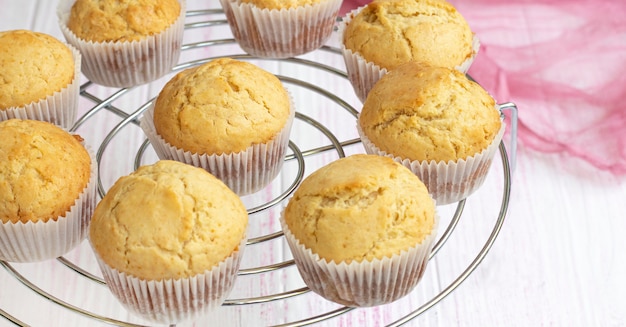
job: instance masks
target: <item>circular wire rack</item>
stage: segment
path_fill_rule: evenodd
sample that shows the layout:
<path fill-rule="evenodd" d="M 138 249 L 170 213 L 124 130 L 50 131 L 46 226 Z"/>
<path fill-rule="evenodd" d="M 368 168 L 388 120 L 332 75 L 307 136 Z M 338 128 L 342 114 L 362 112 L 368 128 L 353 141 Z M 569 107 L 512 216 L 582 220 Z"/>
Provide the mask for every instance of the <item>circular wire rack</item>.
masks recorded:
<path fill-rule="evenodd" d="M 187 12 L 186 30 L 201 29 L 198 40 L 185 41 L 181 63 L 173 69 L 172 73 L 201 64 L 219 57 L 229 57 L 253 62 L 275 73 L 301 103 L 313 103 L 321 99 L 311 112 L 297 108 L 295 129 L 307 135 L 315 134 L 313 143 L 306 137 L 290 141 L 284 169 L 275 182 L 260 194 L 243 198 L 249 214 L 255 220 L 275 219 L 277 213 L 305 176 L 316 167 L 354 152 L 361 152 L 359 140 L 353 130 L 358 111 L 355 107 L 358 100 L 347 90 L 351 90 L 342 62 L 341 51 L 335 46 L 327 45 L 306 56 L 277 60 L 256 58 L 242 52 L 231 35 L 221 9 L 207 9 Z M 151 85 L 148 91 L 138 91 L 131 89 L 108 89 L 97 95 L 99 86 L 87 81 L 81 87 L 81 101 L 91 103 L 70 131 L 85 135 L 89 133 L 90 123 L 103 113 L 117 119 L 107 119 L 115 122 L 95 145 L 97 159 L 100 169 L 98 179 L 98 193 L 101 198 L 110 184 L 119 177 L 156 158 L 147 140 L 141 136 L 138 119 L 151 103 L 163 84 L 169 79 L 170 75 Z M 297 275 L 293 259 L 283 252 L 282 259 L 269 262 L 252 258 L 246 265 L 246 257 L 258 256 L 254 252 L 248 256 L 251 246 L 282 242 L 282 232 L 274 226 L 259 228 L 256 234 L 250 237 L 235 290 L 221 307 L 241 307 L 266 305 L 295 299 L 311 292 L 301 283 L 290 283 L 269 290 L 263 289 L 252 296 L 243 289 L 253 288 L 259 282 L 254 279 L 267 274 L 276 274 L 280 277 L 268 279 L 278 283 L 288 275 Z M 510 162 L 514 162 L 515 147 L 512 141 L 510 161 L 504 142 L 499 145 L 502 179 L 499 206 L 487 237 L 470 261 L 449 283 L 442 285 L 440 292 L 426 298 L 385 324 L 389 326 L 400 326 L 416 318 L 437 304 L 464 282 L 481 263 L 493 245 L 503 225 L 508 208 L 511 189 L 511 169 Z M 67 310 L 104 324 L 122 326 L 146 326 L 145 321 L 131 321 L 90 310 L 62 297 L 22 273 L 22 269 L 11 263 L 0 261 L 1 265 L 17 280 L 33 292 L 63 310 Z M 90 249 L 83 244 L 81 249 L 52 261 L 49 265 L 62 265 L 65 273 L 73 278 L 87 281 L 87 287 L 106 289 L 105 283 L 92 260 L 87 259 Z M 259 320 L 259 325 L 301 326 L 330 321 L 338 316 L 350 314 L 355 308 L 335 306 L 311 315 L 266 322 Z M 438 239 L 430 255 L 430 260 L 441 250 L 455 230 L 464 212 L 466 200 L 461 200 L 450 211 L 450 217 L 441 228 Z M 108 169 L 114 164 L 107 160 L 109 153 L 119 147 L 130 148 L 133 141 L 136 145 L 125 169 Z M 29 325 L 0 307 L 0 316 L 17 326 Z M 117 103 L 126 98 L 132 98 L 130 110 L 120 109 Z M 309 79 L 313 71 L 324 80 L 332 80 L 331 85 Z M 344 127 L 334 130 L 327 127 L 329 121 L 335 126 L 342 126 L 342 121 L 349 121 Z M 239 286 L 245 296 L 237 297 L 238 285 L 243 278 L 250 278 Z M 345 95 L 339 96 L 335 85 L 343 85 Z M 501 104 L 501 109 L 516 109 L 512 103 Z M 514 142 L 514 129 L 511 134 Z M 126 133 L 130 128 L 134 132 Z"/>

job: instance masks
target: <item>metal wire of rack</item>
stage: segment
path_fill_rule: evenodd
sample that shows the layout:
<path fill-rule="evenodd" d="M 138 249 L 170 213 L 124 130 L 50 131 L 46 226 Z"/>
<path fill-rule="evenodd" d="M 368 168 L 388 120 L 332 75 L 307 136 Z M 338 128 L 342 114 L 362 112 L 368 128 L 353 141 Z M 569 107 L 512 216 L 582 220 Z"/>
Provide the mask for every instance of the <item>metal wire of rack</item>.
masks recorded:
<path fill-rule="evenodd" d="M 296 167 L 291 179 L 269 199 L 248 208 L 249 215 L 259 214 L 276 207 L 290 196 L 305 176 L 305 164 L 310 158 L 331 152 L 337 157 L 346 157 L 346 149 L 359 144 L 359 138 L 340 139 L 319 120 L 302 112 L 297 112 L 296 120 L 316 130 L 327 140 L 327 144 L 311 147 L 304 147 L 291 140 L 289 147 L 291 152 L 285 158 L 286 162 L 293 162 Z M 438 293 L 386 326 L 400 326 L 416 318 L 434 306 L 451 293 L 469 277 L 481 263 L 493 245 L 503 225 L 509 205 L 511 190 L 511 166 L 505 143 L 500 143 L 499 150 L 503 175 L 500 208 L 489 235 L 480 249 L 473 259 L 461 273 Z M 112 128 L 99 145 L 97 153 L 97 160 L 100 165 L 107 149 L 120 132 L 130 126 L 137 126 L 139 118 L 152 102 L 152 98 L 130 113 L 118 108 L 114 104 L 116 100 L 126 95 L 131 89 L 119 89 L 103 99 L 89 92 L 94 85 L 90 82 L 81 85 L 81 96 L 96 104 L 81 116 L 70 131 L 76 131 L 100 112 L 106 111 L 120 118 L 120 122 Z M 124 321 L 84 309 L 60 298 L 40 287 L 8 262 L 0 261 L 1 265 L 17 280 L 33 292 L 60 307 L 100 322 L 120 326 L 142 326 L 142 324 Z M 358 111 L 340 96 L 318 85 L 299 78 L 276 74 L 283 83 L 297 86 L 325 98 L 354 118 L 357 118 Z M 292 289 L 257 296 L 227 299 L 223 306 L 246 306 L 285 300 L 300 296 L 309 292 L 307 287 L 297 287 Z M 185 29 L 204 28 L 212 28 L 227 24 L 225 18 L 221 17 L 221 9 L 208 9 L 188 12 L 187 17 L 197 17 L 210 16 L 210 19 L 187 23 Z M 347 80 L 347 76 L 345 72 L 331 65 L 304 58 L 281 59 L 278 62 L 316 70 Z M 431 260 L 446 243 L 455 230 L 464 211 L 466 200 L 462 200 L 457 204 L 449 223 L 441 233 L 430 255 Z M 347 314 L 355 308 L 340 307 L 313 316 L 277 324 L 275 326 L 302 326 L 329 320 L 340 315 Z M 270 272 L 280 271 L 294 265 L 293 260 L 289 259 L 264 265 L 242 268 L 238 276 L 253 276 Z M 73 273 L 102 287 L 105 283 L 102 278 L 63 256 L 56 260 Z M 223 38 L 184 44 L 183 51 L 206 48 L 215 46 L 237 44 L 233 38 Z M 150 149 L 149 141 L 144 140 L 137 151 L 132 164 L 135 170 L 145 161 L 146 154 Z M 282 232 L 276 231 L 250 238 L 247 244 L 254 245 L 282 238 Z M 213 59 L 219 56 L 208 56 L 198 59 L 184 62 L 174 68 L 174 72 L 197 65 Z M 0 315 L 16 326 L 28 326 L 28 325 L 0 307 Z M 325 46 L 316 51 L 340 57 L 340 50 L 331 46 Z M 244 60 L 268 60 L 241 54 L 226 54 L 233 58 Z M 98 181 L 98 191 L 101 198 L 107 192 L 100 175 Z M 513 104 L 503 104 L 504 109 L 514 108 Z M 514 162 L 515 147 L 511 147 L 511 156 Z"/>

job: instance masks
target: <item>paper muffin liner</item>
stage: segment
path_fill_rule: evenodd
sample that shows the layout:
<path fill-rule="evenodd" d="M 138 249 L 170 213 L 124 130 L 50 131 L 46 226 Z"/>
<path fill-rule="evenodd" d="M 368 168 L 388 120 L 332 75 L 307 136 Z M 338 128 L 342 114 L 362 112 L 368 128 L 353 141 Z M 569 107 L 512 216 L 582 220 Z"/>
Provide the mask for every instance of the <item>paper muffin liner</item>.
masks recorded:
<path fill-rule="evenodd" d="M 246 149 L 239 152 L 227 154 L 196 154 L 173 146 L 164 140 L 156 131 L 153 118 L 154 106 L 154 101 L 140 119 L 140 125 L 160 159 L 174 160 L 186 163 L 206 170 L 225 183 L 232 191 L 241 196 L 253 193 L 267 186 L 280 172 L 284 162 L 284 157 L 288 146 L 290 133 L 295 114 L 293 99 L 290 98 L 290 115 L 283 128 L 273 139 L 266 143 L 252 145 Z"/>
<path fill-rule="evenodd" d="M 406 295 L 414 289 L 421 279 L 426 269 L 431 251 L 436 239 L 439 217 L 436 212 L 432 232 L 419 244 L 392 256 L 368 261 L 345 263 L 328 262 L 323 259 L 299 242 L 289 229 L 282 214 L 280 220 L 283 231 L 294 258 L 296 265 L 305 284 L 315 293 L 330 301 L 351 307 L 368 307 L 390 303 Z"/>
<path fill-rule="evenodd" d="M 286 9 L 261 9 L 253 4 L 243 3 L 239 0 L 220 0 L 235 39 L 243 50 L 254 56 L 268 58 L 286 58 L 308 53 L 321 47 L 331 36 L 342 0 L 325 0 L 315 4 Z"/>
<path fill-rule="evenodd" d="M 125 273 L 111 267 L 94 252 L 96 258 L 106 284 L 111 292 L 128 311 L 149 321 L 162 324 L 174 324 L 192 320 L 215 309 L 223 303 L 235 284 L 247 239 L 244 235 L 238 249 L 212 269 L 188 278 L 155 280 L 144 280 Z"/>
<path fill-rule="evenodd" d="M 68 42 L 76 47 L 82 53 L 82 73 L 93 82 L 105 86 L 122 88 L 135 86 L 153 81 L 170 72 L 177 63 L 180 55 L 183 38 L 184 24 L 186 9 L 186 0 L 179 0 L 181 7 L 179 16 L 175 22 L 161 33 L 148 36 L 140 40 L 128 42 L 96 42 L 83 40 L 75 35 L 67 26 L 72 5 L 76 0 L 60 0 L 57 9 L 57 14 L 61 31 Z"/>
<path fill-rule="evenodd" d="M 78 112 L 78 102 L 80 90 L 81 64 L 81 54 L 76 48 L 69 44 L 66 44 L 71 51 L 74 61 L 74 77 L 71 82 L 60 90 L 47 97 L 20 107 L 14 107 L 0 110 L 0 121 L 12 119 L 24 119 L 44 121 L 52 123 L 65 129 L 71 128 L 76 121 Z"/>
<path fill-rule="evenodd" d="M 340 42 L 340 47 L 346 67 L 348 78 L 353 87 L 355 93 L 361 102 L 364 102 L 369 92 L 379 79 L 386 74 L 388 70 L 368 61 L 358 53 L 346 48 L 343 41 L 343 37 L 346 27 L 355 16 L 367 6 L 363 6 L 353 10 L 343 17 L 338 26 L 338 34 Z M 453 68 L 465 74 L 471 66 L 480 48 L 480 41 L 474 33 L 472 45 L 473 49 L 473 55 L 458 66 Z"/>
<path fill-rule="evenodd" d="M 97 182 L 98 168 L 96 158 L 90 148 L 86 147 L 91 159 L 90 179 L 86 187 L 76 200 L 73 206 L 62 216 L 47 221 L 6 223 L 0 223 L 0 260 L 12 262 L 36 262 L 55 258 L 65 254 L 80 244 L 87 236 L 91 217 L 97 203 Z"/>
<path fill-rule="evenodd" d="M 503 137 L 506 127 L 505 123 L 502 121 L 500 129 L 490 144 L 481 152 L 467 158 L 454 161 L 443 162 L 429 161 L 422 161 L 406 159 L 384 151 L 377 147 L 364 133 L 357 122 L 357 130 L 367 154 L 374 154 L 389 157 L 407 167 L 422 180 L 431 195 L 436 201 L 437 205 L 444 205 L 460 201 L 468 197 L 478 189 L 483 183 L 487 175 L 492 162 L 499 145 Z"/>

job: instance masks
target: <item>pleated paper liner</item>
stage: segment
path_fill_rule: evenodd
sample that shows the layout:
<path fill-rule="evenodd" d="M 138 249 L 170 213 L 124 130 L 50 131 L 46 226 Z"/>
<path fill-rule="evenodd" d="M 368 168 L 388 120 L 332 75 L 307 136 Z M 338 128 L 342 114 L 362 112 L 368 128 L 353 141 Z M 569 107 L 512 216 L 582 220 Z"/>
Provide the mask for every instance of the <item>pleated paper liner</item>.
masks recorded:
<path fill-rule="evenodd" d="M 183 38 L 186 4 L 185 0 L 180 0 L 181 10 L 178 18 L 172 25 L 159 34 L 147 36 L 140 40 L 129 42 L 95 42 L 83 40 L 75 35 L 67 26 L 71 8 L 75 0 L 61 0 L 57 8 L 60 29 L 69 44 L 74 45 L 81 53 L 83 58 L 82 67 L 82 73 L 92 82 L 105 86 L 121 88 L 144 84 L 155 80 L 170 72 L 177 63 L 180 55 Z"/>
<path fill-rule="evenodd" d="M 431 195 L 436 201 L 437 205 L 444 205 L 460 201 L 468 197 L 473 193 L 483 184 L 501 140 L 502 140 L 506 127 L 503 121 L 500 129 L 488 147 L 476 154 L 465 159 L 445 162 L 409 160 L 386 152 L 377 147 L 363 132 L 359 124 L 357 124 L 357 129 L 364 147 L 368 154 L 374 154 L 389 157 L 400 163 L 409 169 L 422 180 Z"/>
<path fill-rule="evenodd" d="M 55 258 L 65 254 L 80 244 L 88 236 L 89 223 L 97 202 L 98 196 L 96 191 L 98 170 L 96 158 L 93 152 L 87 147 L 91 161 L 90 179 L 87 185 L 74 204 L 64 215 L 47 221 L 29 222 L 18 222 L 14 223 L 8 222 L 0 224 L 0 260 L 12 262 L 36 262 Z M 31 190 L 36 193 L 42 190 Z"/>
<path fill-rule="evenodd" d="M 286 58 L 308 53 L 321 47 L 331 36 L 342 1 L 338 0 L 321 1 L 315 4 L 286 9 L 261 9 L 253 4 L 242 2 L 238 0 L 220 0 L 233 34 L 241 48 L 248 53 L 255 56 L 267 58 Z"/>
<path fill-rule="evenodd" d="M 206 170 L 224 182 L 232 191 L 241 196 L 253 193 L 267 186 L 280 172 L 284 162 L 284 157 L 288 146 L 290 133 L 295 114 L 295 110 L 293 101 L 290 96 L 290 115 L 283 128 L 274 138 L 266 143 L 255 144 L 242 151 L 228 154 L 196 154 L 173 146 L 164 140 L 157 132 L 154 126 L 153 119 L 154 103 L 149 107 L 141 118 L 140 125 L 153 147 L 159 158 L 180 161 Z"/>
<path fill-rule="evenodd" d="M 155 280 L 144 280 L 119 271 L 109 266 L 95 253 L 97 261 L 107 286 L 112 293 L 129 312 L 153 322 L 163 324 L 174 324 L 192 320 L 213 310 L 221 305 L 232 290 L 236 280 L 247 239 L 245 235 L 237 250 L 213 268 L 202 273 L 188 278 Z"/>
<path fill-rule="evenodd" d="M 14 107 L 0 110 L 0 120 L 19 119 L 24 119 L 44 121 L 52 123 L 65 129 L 71 128 L 76 121 L 78 112 L 78 105 L 81 71 L 81 62 L 82 60 L 80 52 L 70 44 L 66 44 L 72 53 L 74 61 L 74 78 L 69 84 L 58 91 L 42 99 L 20 107 Z"/>
<path fill-rule="evenodd" d="M 421 243 L 390 257 L 359 262 L 353 261 L 349 264 L 330 262 L 323 259 L 299 242 L 289 229 L 282 214 L 280 220 L 283 231 L 294 258 L 297 267 L 304 282 L 311 290 L 329 301 L 352 307 L 368 307 L 390 303 L 406 295 L 416 287 L 421 279 L 427 266 L 430 253 L 436 239 L 439 218 L 436 212 L 432 231 Z"/>

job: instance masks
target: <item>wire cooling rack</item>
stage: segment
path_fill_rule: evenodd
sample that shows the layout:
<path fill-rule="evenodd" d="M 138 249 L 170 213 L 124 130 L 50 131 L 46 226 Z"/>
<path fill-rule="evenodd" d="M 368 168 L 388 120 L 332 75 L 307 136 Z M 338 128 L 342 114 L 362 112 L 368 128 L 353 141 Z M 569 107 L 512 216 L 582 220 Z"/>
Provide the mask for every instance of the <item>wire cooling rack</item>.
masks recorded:
<path fill-rule="evenodd" d="M 221 8 L 187 12 L 186 32 L 194 30 L 195 39 L 186 37 L 180 63 L 172 73 L 224 56 L 250 61 L 274 73 L 289 89 L 297 104 L 296 120 L 283 171 L 271 185 L 256 194 L 243 198 L 251 218 L 252 229 L 235 288 L 218 312 L 195 324 L 205 326 L 209 321 L 217 325 L 238 324 L 232 315 L 249 316 L 241 325 L 301 326 L 317 323 L 336 324 L 337 320 L 359 314 L 366 315 L 377 308 L 354 309 L 327 302 L 308 290 L 299 277 L 277 222 L 277 216 L 289 196 L 306 175 L 321 165 L 352 153 L 363 152 L 355 128 L 359 102 L 354 95 L 345 73 L 341 54 L 336 46 L 328 45 L 310 54 L 296 58 L 273 60 L 254 58 L 242 52 L 231 35 Z M 101 87 L 88 81 L 81 86 L 81 101 L 85 109 L 72 129 L 90 140 L 96 151 L 99 165 L 98 191 L 101 198 L 117 178 L 132 171 L 141 165 L 155 161 L 156 156 L 138 126 L 138 119 L 154 99 L 161 87 L 173 75 L 169 75 L 151 84 L 130 89 L 113 89 Z M 0 263 L 25 289 L 50 304 L 53 314 L 79 316 L 89 325 L 145 326 L 149 324 L 128 314 L 108 292 L 88 246 L 83 243 L 79 248 L 64 256 L 48 262 L 33 264 Z M 491 209 L 490 218 L 476 252 L 467 254 L 466 264 L 447 282 L 439 280 L 439 291 L 429 294 L 416 290 L 409 300 L 399 300 L 386 306 L 402 307 L 398 309 L 386 308 L 392 317 L 377 325 L 400 326 L 416 318 L 440 302 L 464 282 L 478 267 L 492 247 L 503 225 L 508 208 L 511 189 L 511 169 L 509 162 L 514 162 L 515 142 L 510 142 L 511 161 L 503 142 L 499 147 L 501 167 L 492 166 L 498 180 L 482 187 L 498 186 L 502 193 Z M 429 257 L 432 261 L 456 231 L 468 201 L 474 196 L 443 209 L 448 214 L 443 217 L 438 239 Z M 0 307 L 0 315 L 16 326 L 29 326 L 26 320 Z M 512 109 L 513 128 L 517 119 L 515 104 L 504 103 L 500 109 Z M 53 278 L 43 278 L 31 271 L 41 269 L 54 272 Z M 105 130 L 100 135 L 91 134 L 95 130 Z M 510 133 L 515 141 L 515 129 Z"/>

